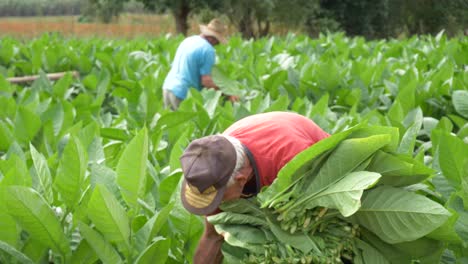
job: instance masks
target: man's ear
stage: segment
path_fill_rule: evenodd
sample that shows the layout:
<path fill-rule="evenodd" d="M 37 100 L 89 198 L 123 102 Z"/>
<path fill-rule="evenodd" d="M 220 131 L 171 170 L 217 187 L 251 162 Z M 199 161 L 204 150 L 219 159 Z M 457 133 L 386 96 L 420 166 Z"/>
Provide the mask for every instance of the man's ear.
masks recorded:
<path fill-rule="evenodd" d="M 239 182 L 240 184 L 245 185 L 247 183 L 248 179 L 248 175 L 247 175 L 243 173 L 240 173 L 235 176 L 235 180 Z"/>

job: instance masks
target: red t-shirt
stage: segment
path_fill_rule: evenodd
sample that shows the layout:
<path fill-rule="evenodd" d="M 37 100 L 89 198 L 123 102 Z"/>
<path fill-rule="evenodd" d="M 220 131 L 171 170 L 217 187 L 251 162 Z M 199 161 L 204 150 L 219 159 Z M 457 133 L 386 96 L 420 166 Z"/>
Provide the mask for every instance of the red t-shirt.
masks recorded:
<path fill-rule="evenodd" d="M 311 120 L 305 117 L 295 113 L 285 112 L 270 112 L 250 116 L 237 121 L 224 131 L 225 134 L 236 138 L 250 150 L 256 163 L 261 186 L 268 186 L 273 182 L 281 168 L 295 156 L 302 151 L 319 141 L 330 135 L 324 131 Z"/>

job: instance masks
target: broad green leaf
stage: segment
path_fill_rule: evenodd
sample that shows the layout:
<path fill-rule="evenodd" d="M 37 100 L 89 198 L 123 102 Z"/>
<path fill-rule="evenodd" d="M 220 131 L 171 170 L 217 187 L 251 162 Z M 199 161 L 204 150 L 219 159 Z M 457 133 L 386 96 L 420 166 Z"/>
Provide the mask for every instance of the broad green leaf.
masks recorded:
<path fill-rule="evenodd" d="M 468 118 L 468 91 L 466 90 L 457 90 L 452 93 L 452 102 L 455 109 L 460 115 L 466 118 Z"/>
<path fill-rule="evenodd" d="M 239 90 L 240 86 L 240 84 L 235 80 L 228 78 L 224 72 L 218 67 L 213 67 L 212 72 L 213 81 L 214 81 L 216 85 L 220 87 L 220 89 L 224 94 L 229 95 L 240 95 L 241 91 Z"/>
<path fill-rule="evenodd" d="M 367 243 L 361 240 L 357 239 L 355 239 L 355 244 L 357 248 L 360 252 L 361 253 L 362 261 L 363 264 L 390 264 L 390 262 L 376 249 Z M 356 262 L 356 258 L 354 261 Z M 356 255 L 355 258 L 357 257 Z"/>
<path fill-rule="evenodd" d="M 257 198 L 253 198 L 249 199 L 239 199 L 235 200 L 225 201 L 221 203 L 220 208 L 222 211 L 229 212 L 233 212 L 243 214 L 248 214 L 254 216 L 260 217 L 264 217 L 265 215 L 263 211 L 259 207 L 257 201 L 256 203 Z"/>
<path fill-rule="evenodd" d="M 160 237 L 156 237 L 158 238 L 155 238 L 152 244 L 148 246 L 145 250 L 141 252 L 140 256 L 135 260 L 135 263 L 140 264 L 145 264 L 149 263 L 156 264 L 162 264 L 166 263 L 167 258 L 168 258 L 170 246 L 170 239 Z"/>
<path fill-rule="evenodd" d="M 142 250 L 149 245 L 152 238 L 158 235 L 163 226 L 163 225 L 167 224 L 168 219 L 174 204 L 170 203 L 165 206 L 158 212 L 155 213 L 153 217 L 149 220 L 147 222 L 141 229 L 137 231 L 133 237 L 135 241 L 134 246 L 138 251 L 142 251 Z"/>
<path fill-rule="evenodd" d="M 414 120 L 411 126 L 407 129 L 402 138 L 400 144 L 398 148 L 398 153 L 404 153 L 410 155 L 414 152 L 414 148 L 416 140 L 416 138 L 421 128 L 423 119 L 423 115 L 422 110 L 418 108 L 419 109 L 415 110 L 415 114 Z M 407 114 L 411 116 L 412 113 Z"/>
<path fill-rule="evenodd" d="M 36 190 L 43 196 L 45 200 L 52 204 L 53 201 L 52 179 L 47 161 L 43 155 L 36 150 L 34 146 L 30 143 L 30 151 L 37 177 L 37 186 Z"/>
<path fill-rule="evenodd" d="M 160 203 L 164 205 L 169 203 L 170 200 L 173 194 L 175 189 L 178 185 L 182 176 L 182 170 L 178 170 L 166 177 L 162 180 L 159 186 L 159 195 Z"/>
<path fill-rule="evenodd" d="M 232 246 L 240 247 L 248 249 L 253 252 L 255 252 L 258 254 L 262 254 L 264 250 L 262 246 L 268 242 L 264 232 L 261 229 L 247 225 L 231 225 L 233 224 L 226 225 L 222 224 L 215 226 L 216 232 L 224 235 L 224 241 Z"/>
<path fill-rule="evenodd" d="M 236 213 L 230 212 L 222 212 L 215 215 L 209 216 L 207 219 L 211 224 L 216 225 L 220 224 L 239 225 L 262 226 L 260 227 L 268 228 L 268 224 L 266 221 L 264 215 L 263 218 L 262 218 L 245 214 Z"/>
<path fill-rule="evenodd" d="M 415 160 L 411 158 L 406 158 L 402 155 L 388 153 L 383 151 L 377 151 L 368 167 L 366 169 L 369 171 L 381 173 L 382 177 L 379 182 L 380 185 L 388 185 L 397 187 L 400 186 L 405 186 L 418 183 L 429 177 L 434 172 L 422 164 L 420 164 Z"/>
<path fill-rule="evenodd" d="M 308 202 L 306 206 L 311 209 L 318 206 L 329 208 L 338 209 L 343 216 L 347 217 L 355 213 L 361 207 L 361 197 L 364 191 L 377 183 L 381 176 L 379 173 L 364 171 L 357 171 L 350 173 L 330 187 L 319 193 Z"/>
<path fill-rule="evenodd" d="M 12 257 L 15 260 L 19 262 L 17 263 L 28 264 L 34 264 L 35 262 L 29 258 L 20 251 L 17 250 L 17 249 L 10 245 L 0 240 L 0 250 Z"/>
<path fill-rule="evenodd" d="M 33 139 L 39 130 L 41 126 L 41 121 L 39 116 L 35 113 L 24 106 L 20 106 L 16 115 L 15 120 L 15 133 L 16 139 L 20 142 L 24 143 L 28 143 L 33 140 Z"/>
<path fill-rule="evenodd" d="M 293 234 L 290 233 L 281 229 L 278 222 L 272 216 L 268 216 L 267 220 L 269 224 L 271 232 L 274 234 L 278 241 L 282 241 L 301 251 L 305 254 L 313 250 L 314 252 L 311 254 L 317 254 L 318 249 L 315 244 L 313 240 L 306 234 L 297 232 Z"/>
<path fill-rule="evenodd" d="M 173 224 L 171 228 L 177 231 L 179 241 L 182 245 L 182 251 L 187 259 L 192 259 L 194 255 L 196 249 L 200 238 L 204 229 L 204 226 L 201 218 L 188 212 L 183 206 L 180 200 L 180 185 L 174 193 L 171 202 L 174 202 L 174 206 L 171 212 L 170 219 L 169 221 Z"/>
<path fill-rule="evenodd" d="M 129 220 L 126 213 L 125 208 L 122 207 L 117 200 L 107 189 L 107 188 L 101 185 L 97 185 L 95 188 L 88 205 L 88 216 L 95 225 L 97 230 L 101 232 L 104 237 L 110 242 L 123 243 L 128 244 L 130 236 L 130 227 Z"/>
<path fill-rule="evenodd" d="M 74 208 L 78 202 L 84 190 L 87 186 L 85 184 L 85 174 L 88 160 L 86 151 L 77 137 L 72 136 L 68 142 L 62 154 L 62 155 L 54 182 L 54 186 L 60 194 L 62 199 L 69 208 Z"/>
<path fill-rule="evenodd" d="M 415 240 L 426 235 L 442 225 L 449 217 L 450 213 L 441 205 L 423 196 L 400 189 L 386 186 L 382 186 L 368 191 L 362 202 L 360 210 L 353 215 L 351 219 L 355 222 L 365 227 L 374 233 L 384 241 L 392 244 Z"/>
<path fill-rule="evenodd" d="M 185 112 L 178 111 L 174 112 L 170 112 L 163 114 L 157 122 L 157 123 L 154 129 L 155 130 L 165 129 L 180 125 L 186 122 L 188 122 L 194 118 L 198 116 L 198 114 L 194 112 Z"/>
<path fill-rule="evenodd" d="M 8 214 L 6 204 L 5 202 L 1 202 L 0 205 L 0 241 L 2 241 L 11 245 L 16 245 L 20 237 L 20 231 L 16 223 L 15 219 Z M 3 199 L 4 193 L 4 189 L 0 187 L 0 201 L 4 201 L 5 199 L 4 197 Z"/>
<path fill-rule="evenodd" d="M 180 133 L 180 137 L 177 140 L 177 141 L 172 144 L 171 143 L 172 147 L 170 151 L 169 159 L 170 171 L 174 171 L 181 168 L 180 158 L 182 155 L 186 146 L 188 145 L 189 141 L 189 136 L 190 134 L 188 130 L 184 130 L 186 131 Z"/>
<path fill-rule="evenodd" d="M 262 207 L 267 207 L 278 197 L 283 193 L 296 181 L 303 177 L 306 172 L 310 170 L 315 158 L 329 150 L 332 149 L 346 138 L 360 126 L 357 126 L 350 129 L 333 135 L 316 143 L 298 154 L 284 166 L 279 172 L 277 177 L 271 186 L 263 189 L 257 196 L 257 198 L 260 202 Z"/>
<path fill-rule="evenodd" d="M 85 224 L 80 222 L 79 228 L 82 235 L 99 258 L 104 263 L 123 263 L 123 261 L 119 254 L 115 249 L 109 242 L 105 240 L 103 236 L 96 231 Z"/>
<path fill-rule="evenodd" d="M 59 102 L 46 109 L 48 110 L 41 115 L 41 119 L 44 124 L 51 123 L 53 128 L 53 135 L 57 137 L 60 133 L 65 120 L 65 116 L 64 109 L 61 102 Z"/>
<path fill-rule="evenodd" d="M 10 145 L 14 140 L 14 135 L 8 125 L 2 120 L 0 120 L 0 150 L 2 151 L 6 151 L 10 146 Z"/>
<path fill-rule="evenodd" d="M 32 186 L 32 179 L 30 175 L 26 164 L 24 160 L 16 155 L 17 154 L 13 154 L 6 160 L 0 160 L 0 170 L 3 174 L 3 178 L 0 182 L 0 186 L 5 186 L 14 185 L 30 187 Z"/>
<path fill-rule="evenodd" d="M 361 229 L 361 239 L 376 249 L 387 259 L 392 263 L 411 263 L 414 261 L 419 261 L 426 264 L 438 263 L 443 249 L 444 249 L 443 243 L 438 241 L 426 238 L 425 237 L 407 242 L 395 244 L 389 244 L 381 240 L 373 233 L 365 229 Z"/>
<path fill-rule="evenodd" d="M 391 137 L 387 134 L 382 135 L 377 135 L 364 138 L 355 138 L 343 140 L 333 151 L 321 168 L 317 176 L 310 184 L 306 192 L 308 195 L 303 199 L 308 199 L 336 182 L 352 171 L 371 156 L 379 149 L 391 142 Z"/>
<path fill-rule="evenodd" d="M 383 150 L 389 152 L 396 151 L 398 147 L 399 141 L 399 132 L 398 128 L 394 127 L 384 126 L 377 126 L 371 125 L 373 126 L 365 126 L 355 130 L 350 136 L 350 138 L 363 138 L 375 135 L 379 135 L 386 134 L 390 135 L 391 139 L 390 143 L 384 147 L 383 146 Z"/>
<path fill-rule="evenodd" d="M 76 249 L 73 253 L 70 259 L 70 263 L 73 264 L 92 264 L 99 260 L 97 255 L 86 239 L 82 239 L 80 243 Z M 81 232 L 83 233 L 87 232 L 85 231 L 86 232 Z"/>
<path fill-rule="evenodd" d="M 71 72 L 67 72 L 64 76 L 57 81 L 53 86 L 53 93 L 56 97 L 61 99 L 65 99 L 65 97 L 66 93 L 72 84 L 73 80 L 73 77 Z"/>
<path fill-rule="evenodd" d="M 25 242 L 22 248 L 22 252 L 26 255 L 36 263 L 38 263 L 44 260 L 50 251 L 48 246 L 45 245 L 41 242 L 31 237 L 29 237 Z"/>
<path fill-rule="evenodd" d="M 143 128 L 130 142 L 119 159 L 116 170 L 117 174 L 117 182 L 121 188 L 122 196 L 127 204 L 129 205 L 131 210 L 137 210 L 137 202 L 138 198 L 143 198 L 145 189 L 146 173 L 146 163 L 148 159 L 148 149 L 149 151 L 147 129 Z"/>
<path fill-rule="evenodd" d="M 439 156 L 438 154 L 439 164 L 440 168 L 443 174 L 449 181 L 453 186 L 459 189 L 463 179 L 467 179 L 465 178 L 468 177 L 468 173 L 466 169 L 468 168 L 468 145 L 461 139 L 455 136 L 451 135 L 447 133 L 441 133 L 440 136 L 440 142 L 438 146 Z"/>
<path fill-rule="evenodd" d="M 123 141 L 127 141 L 130 137 L 127 131 L 127 130 L 116 128 L 101 128 L 100 131 L 100 135 L 105 138 Z"/>
<path fill-rule="evenodd" d="M 68 240 L 63 232 L 63 228 L 60 222 L 56 217 L 52 209 L 43 198 L 34 190 L 26 187 L 18 186 L 5 187 L 5 195 L 4 197 L 8 213 L 16 220 L 18 224 L 36 240 L 44 245 L 49 247 L 58 254 L 65 256 L 70 253 L 70 248 L 68 244 Z"/>
<path fill-rule="evenodd" d="M 441 226 L 436 229 L 427 235 L 428 238 L 431 238 L 440 241 L 444 241 L 457 244 L 461 243 L 462 241 L 458 235 L 455 230 L 455 226 L 459 217 L 458 213 L 454 210 L 453 209 L 449 209 L 449 210 L 451 214 L 450 218 Z"/>

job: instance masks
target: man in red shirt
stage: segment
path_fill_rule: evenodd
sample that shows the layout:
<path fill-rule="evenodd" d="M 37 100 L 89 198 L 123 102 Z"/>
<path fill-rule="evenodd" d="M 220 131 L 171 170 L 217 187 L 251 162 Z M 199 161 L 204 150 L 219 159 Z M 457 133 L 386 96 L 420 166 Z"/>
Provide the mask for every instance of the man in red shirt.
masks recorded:
<path fill-rule="evenodd" d="M 200 138 L 191 142 L 184 152 L 180 159 L 184 176 L 181 192 L 181 199 L 185 208 L 192 213 L 200 215 L 211 215 L 219 212 L 218 207 L 222 201 L 231 200 L 254 195 L 258 193 L 263 186 L 268 186 L 275 180 L 280 169 L 296 155 L 317 142 L 329 136 L 311 120 L 298 114 L 287 112 L 270 112 L 250 116 L 242 119 L 233 124 L 221 134 Z M 222 258 L 221 249 L 223 237 L 216 232 L 214 226 L 205 219 L 205 230 L 200 240 L 194 259 L 194 264 L 205 263 L 221 263 Z"/>

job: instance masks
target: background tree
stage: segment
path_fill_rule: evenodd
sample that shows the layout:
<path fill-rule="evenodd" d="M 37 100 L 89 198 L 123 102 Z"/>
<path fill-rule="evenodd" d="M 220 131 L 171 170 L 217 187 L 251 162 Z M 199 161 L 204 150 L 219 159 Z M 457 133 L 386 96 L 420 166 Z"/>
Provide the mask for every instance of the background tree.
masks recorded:
<path fill-rule="evenodd" d="M 174 17 L 176 28 L 177 33 L 180 33 L 186 35 L 189 28 L 188 20 L 190 15 L 194 14 L 201 11 L 209 6 L 215 6 L 217 1 L 215 0 L 136 0 L 143 3 L 148 9 L 157 13 L 161 13 L 170 12 Z"/>
<path fill-rule="evenodd" d="M 118 18 L 124 7 L 124 3 L 128 0 L 88 0 L 87 4 L 83 11 L 83 16 L 91 18 L 96 18 L 102 22 L 107 23 L 111 23 L 114 19 Z"/>

